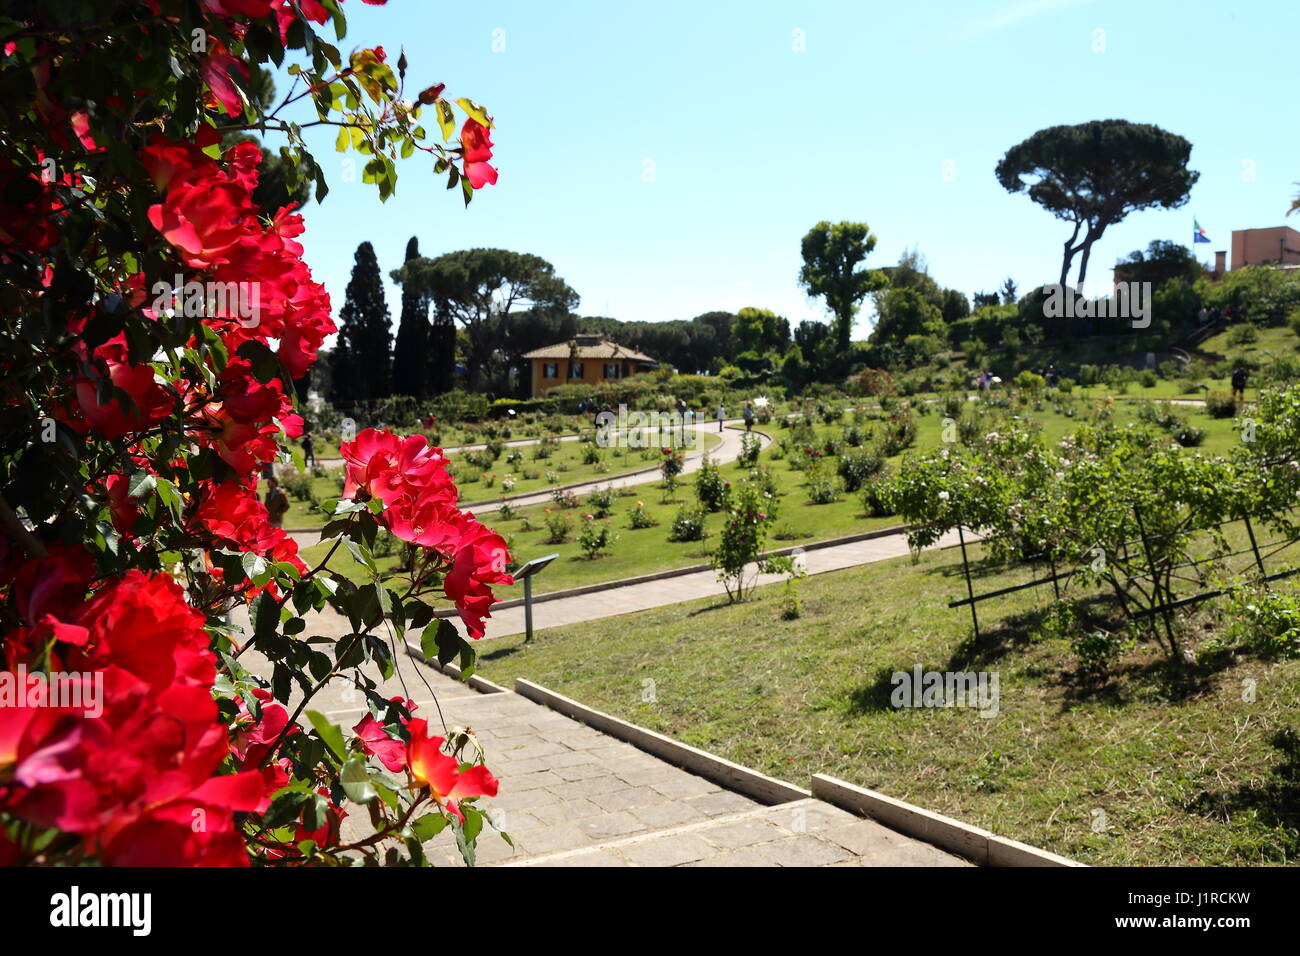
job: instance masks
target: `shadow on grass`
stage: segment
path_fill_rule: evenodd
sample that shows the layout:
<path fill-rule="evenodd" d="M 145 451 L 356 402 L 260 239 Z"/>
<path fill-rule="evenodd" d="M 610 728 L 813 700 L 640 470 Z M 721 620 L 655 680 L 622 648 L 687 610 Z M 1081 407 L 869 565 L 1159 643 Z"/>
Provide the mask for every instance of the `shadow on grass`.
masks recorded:
<path fill-rule="evenodd" d="M 491 651 L 481 652 L 477 655 L 480 661 L 493 661 L 505 658 L 515 654 L 524 649 L 524 645 L 522 643 L 513 646 L 499 647 Z"/>
<path fill-rule="evenodd" d="M 901 672 L 912 675 L 915 667 L 890 667 L 884 666 L 877 669 L 871 681 L 867 684 L 850 692 L 847 711 L 849 715 L 857 716 L 894 710 L 892 698 L 896 685 L 894 675 Z M 926 665 L 921 669 L 927 673 L 933 671 L 943 671 L 944 667 Z"/>
<path fill-rule="evenodd" d="M 1204 791 L 1188 803 L 1187 810 L 1230 824 L 1233 814 L 1253 814 L 1261 826 L 1269 829 L 1278 842 L 1269 848 L 1278 860 L 1295 858 L 1300 852 L 1300 734 L 1289 728 L 1274 735 L 1269 742 L 1281 755 L 1281 760 L 1260 783 L 1242 786 L 1232 790 Z"/>

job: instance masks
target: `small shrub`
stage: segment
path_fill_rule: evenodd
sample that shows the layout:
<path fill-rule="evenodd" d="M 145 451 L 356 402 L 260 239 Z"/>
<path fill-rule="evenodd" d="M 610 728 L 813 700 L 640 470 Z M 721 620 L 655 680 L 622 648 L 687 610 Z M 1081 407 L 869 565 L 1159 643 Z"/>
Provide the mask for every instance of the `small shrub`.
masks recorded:
<path fill-rule="evenodd" d="M 803 610 L 803 604 L 796 591 L 793 580 L 787 579 L 779 608 L 779 616 L 781 620 L 794 620 L 801 617 Z"/>
<path fill-rule="evenodd" d="M 685 506 L 680 507 L 673 520 L 668 537 L 669 541 L 678 542 L 701 541 L 705 539 L 705 513 L 702 508 Z"/>
<path fill-rule="evenodd" d="M 1227 342 L 1229 346 L 1235 347 L 1254 343 L 1258 341 L 1258 330 L 1253 324 L 1244 323 L 1230 327 L 1227 336 Z"/>
<path fill-rule="evenodd" d="M 288 496 L 302 502 L 312 502 L 314 495 L 311 478 L 306 475 L 295 471 L 284 474 L 280 481 L 281 486 Z"/>
<path fill-rule="evenodd" d="M 602 519 L 608 517 L 612 510 L 615 495 L 611 486 L 603 489 L 595 489 L 587 496 L 587 502 L 590 507 L 595 518 Z"/>
<path fill-rule="evenodd" d="M 572 530 L 572 516 L 555 513 L 548 508 L 545 521 L 548 532 L 547 544 L 558 544 L 567 541 Z"/>
<path fill-rule="evenodd" d="M 859 497 L 865 515 L 872 517 L 882 517 L 897 514 L 890 485 L 883 475 L 876 475 L 863 485 Z"/>
<path fill-rule="evenodd" d="M 656 526 L 658 522 L 646 509 L 643 502 L 638 501 L 628 514 L 629 520 L 629 527 L 633 529 L 644 529 Z"/>
<path fill-rule="evenodd" d="M 611 546 L 615 538 L 608 524 L 597 521 L 593 515 L 586 515 L 579 534 L 578 543 L 588 560 L 592 560 Z"/>
<path fill-rule="evenodd" d="M 1118 657 L 1134 646 L 1134 640 L 1124 632 L 1111 633 L 1100 629 L 1076 632 L 1070 639 L 1071 648 L 1076 660 L 1079 671 L 1087 678 L 1097 678 L 1103 676 Z"/>
<path fill-rule="evenodd" d="M 1300 599 L 1296 595 L 1264 586 L 1244 586 L 1230 591 L 1225 603 L 1229 618 L 1224 634 L 1230 642 L 1269 658 L 1300 658 Z"/>
<path fill-rule="evenodd" d="M 722 510 L 728 502 L 730 484 L 723 478 L 717 465 L 706 455 L 696 476 L 695 487 L 697 498 L 708 511 L 715 512 Z"/>
<path fill-rule="evenodd" d="M 1212 392 L 1206 397 L 1206 412 L 1213 418 L 1222 419 L 1234 417 L 1237 410 L 1235 398 L 1230 394 L 1219 392 Z"/>
<path fill-rule="evenodd" d="M 869 450 L 850 452 L 841 456 L 838 461 L 838 475 L 842 479 L 845 492 L 856 493 L 865 482 L 880 471 L 884 460 Z"/>
<path fill-rule="evenodd" d="M 751 433 L 745 433 L 741 440 L 741 449 L 737 459 L 742 467 L 752 467 L 757 464 L 761 448 L 761 441 L 757 436 Z"/>

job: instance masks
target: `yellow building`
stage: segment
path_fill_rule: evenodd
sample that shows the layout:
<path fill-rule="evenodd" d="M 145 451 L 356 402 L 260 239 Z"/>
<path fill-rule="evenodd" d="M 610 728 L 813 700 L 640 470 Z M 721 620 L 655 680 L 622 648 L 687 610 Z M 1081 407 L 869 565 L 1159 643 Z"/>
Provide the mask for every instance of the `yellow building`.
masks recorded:
<path fill-rule="evenodd" d="M 599 334 L 579 334 L 573 341 L 548 346 L 525 353 L 522 357 L 532 362 L 532 397 L 539 397 L 551 388 L 566 384 L 581 384 L 594 385 L 608 381 L 613 381 L 657 368 L 656 361 L 640 352 L 620 345 Z"/>

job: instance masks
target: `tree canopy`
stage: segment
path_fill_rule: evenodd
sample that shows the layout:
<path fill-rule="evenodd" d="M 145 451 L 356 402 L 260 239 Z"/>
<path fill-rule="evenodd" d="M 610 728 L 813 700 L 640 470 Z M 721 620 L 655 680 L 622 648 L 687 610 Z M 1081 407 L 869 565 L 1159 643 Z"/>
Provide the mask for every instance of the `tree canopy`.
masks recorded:
<path fill-rule="evenodd" d="M 833 317 L 834 338 L 842 355 L 849 351 L 853 320 L 860 304 L 867 294 L 884 286 L 887 280 L 879 271 L 857 269 L 878 243 L 866 223 L 842 222 L 835 224 L 823 221 L 816 224 L 803 238 L 801 249 L 804 264 L 800 273 L 800 282 L 809 295 L 823 297 Z"/>
<path fill-rule="evenodd" d="M 1131 212 L 1154 207 L 1172 209 L 1184 205 L 1200 174 L 1187 168 L 1192 145 L 1184 138 L 1154 125 L 1114 119 L 1044 128 L 1010 149 L 996 167 L 997 180 L 1011 193 L 1026 191 L 1031 199 L 1060 219 L 1074 224 L 1071 236 L 1064 246 L 1060 285 L 1065 287 L 1074 257 L 1082 253 L 1077 284 L 1081 288 L 1085 280 L 1090 250 L 1107 228 L 1123 219 Z"/>
<path fill-rule="evenodd" d="M 577 307 L 580 296 L 557 275 L 552 264 L 535 255 L 491 248 L 478 248 L 448 253 L 435 258 L 414 258 L 392 273 L 393 281 L 432 302 L 439 315 L 450 317 L 465 330 L 467 342 L 466 362 L 471 388 L 480 389 L 495 376 L 499 387 L 506 368 L 505 344 L 511 312 L 540 309 L 572 310 Z"/>

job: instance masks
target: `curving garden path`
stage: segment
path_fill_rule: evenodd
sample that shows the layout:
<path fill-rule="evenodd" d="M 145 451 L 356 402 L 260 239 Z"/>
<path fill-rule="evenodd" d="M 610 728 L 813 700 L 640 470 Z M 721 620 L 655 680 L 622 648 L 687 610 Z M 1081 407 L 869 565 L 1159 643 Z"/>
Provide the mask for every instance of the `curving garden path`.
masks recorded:
<path fill-rule="evenodd" d="M 622 488 L 652 483 L 661 479 L 657 466 L 648 466 L 640 470 L 610 477 L 550 487 L 544 490 L 509 497 L 510 506 L 518 508 L 551 501 L 553 491 L 563 489 L 579 494 L 600 487 Z M 739 458 L 743 433 L 743 421 L 738 418 L 724 422 L 728 427 L 721 433 L 721 442 L 707 453 L 716 464 L 727 464 Z M 701 436 L 695 449 L 688 450 L 685 455 L 683 474 L 690 474 L 700 469 L 705 454 L 703 435 L 711 432 L 716 434 L 717 421 L 688 426 Z M 318 544 L 321 540 L 320 529 L 296 530 L 290 529 L 289 533 L 301 550 Z M 478 515 L 492 514 L 500 508 L 503 499 L 499 499 L 467 504 L 467 509 Z M 469 445 L 444 448 L 444 452 L 449 454 L 469 450 L 482 449 L 484 445 Z M 512 447 L 526 446 L 539 443 L 541 439 L 522 439 L 506 443 Z M 339 467 L 343 459 L 326 459 L 321 461 L 322 467 Z M 763 447 L 771 443 L 771 439 L 760 431 L 754 431 Z M 559 441 L 577 441 L 579 436 L 563 436 Z"/>

